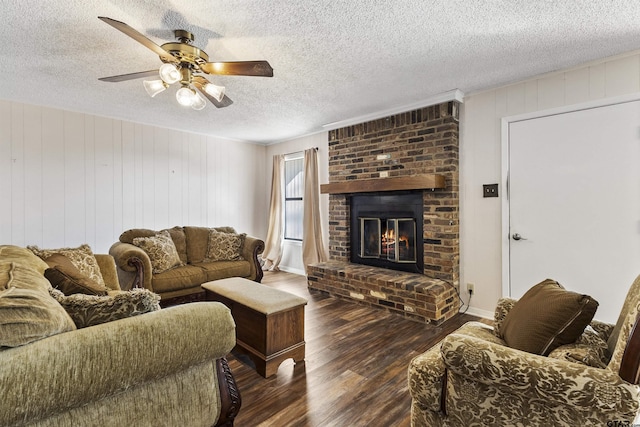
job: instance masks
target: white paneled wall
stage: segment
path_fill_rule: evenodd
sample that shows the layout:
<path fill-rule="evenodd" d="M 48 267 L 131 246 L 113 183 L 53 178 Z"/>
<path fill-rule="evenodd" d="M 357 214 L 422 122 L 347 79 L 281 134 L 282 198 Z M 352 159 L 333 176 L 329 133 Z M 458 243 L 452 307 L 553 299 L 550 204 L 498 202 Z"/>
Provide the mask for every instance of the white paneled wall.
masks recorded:
<path fill-rule="evenodd" d="M 130 228 L 160 229 L 177 225 L 233 226 L 238 230 L 263 239 L 266 235 L 268 196 L 264 191 L 266 148 L 262 146 L 89 115 L 7 101 L 0 101 L 0 244 L 35 245 L 47 248 L 90 244 L 95 252 L 105 253 L 123 231 Z"/>
<path fill-rule="evenodd" d="M 460 171 L 461 193 L 461 284 L 463 291 L 467 283 L 475 283 L 475 290 L 470 313 L 491 316 L 497 300 L 502 294 L 501 274 L 502 270 L 501 256 L 502 244 L 501 200 L 497 198 L 482 199 L 482 184 L 501 183 L 501 119 L 505 117 L 563 107 L 640 92 L 640 53 L 632 53 L 559 72 L 492 90 L 466 96 L 462 107 L 461 128 Z M 501 189 L 501 198 L 506 193 Z M 606 170 L 600 172 L 606 177 Z"/>

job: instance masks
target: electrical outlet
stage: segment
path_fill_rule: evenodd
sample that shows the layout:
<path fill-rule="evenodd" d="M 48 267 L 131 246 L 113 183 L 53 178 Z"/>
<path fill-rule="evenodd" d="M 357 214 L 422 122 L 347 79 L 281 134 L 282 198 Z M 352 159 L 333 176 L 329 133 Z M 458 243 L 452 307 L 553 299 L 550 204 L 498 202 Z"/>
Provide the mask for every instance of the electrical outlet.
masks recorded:
<path fill-rule="evenodd" d="M 467 283 L 467 292 L 470 294 L 474 294 L 475 292 L 475 285 L 472 283 Z"/>

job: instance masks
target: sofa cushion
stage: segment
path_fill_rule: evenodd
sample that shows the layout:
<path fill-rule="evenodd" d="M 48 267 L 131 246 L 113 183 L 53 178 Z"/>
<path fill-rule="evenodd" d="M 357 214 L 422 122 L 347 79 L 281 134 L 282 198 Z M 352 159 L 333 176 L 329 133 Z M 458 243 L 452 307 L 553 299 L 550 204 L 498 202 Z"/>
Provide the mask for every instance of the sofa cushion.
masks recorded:
<path fill-rule="evenodd" d="M 165 230 L 158 233 L 154 236 L 146 237 L 138 237 L 133 239 L 133 244 L 139 247 L 145 251 L 149 257 L 152 267 L 153 274 L 164 272 L 172 268 L 182 265 L 175 246 L 168 231 Z"/>
<path fill-rule="evenodd" d="M 186 237 L 187 255 L 189 264 L 194 264 L 203 262 L 207 256 L 209 237 L 211 228 L 206 227 L 186 226 L 185 225 L 184 230 Z M 216 227 L 212 229 L 220 232 L 231 233 L 235 233 L 235 230 L 231 227 Z"/>
<path fill-rule="evenodd" d="M 235 261 L 242 260 L 242 248 L 246 234 L 224 233 L 211 229 L 209 233 L 209 238 L 207 252 L 204 262 L 213 261 Z"/>
<path fill-rule="evenodd" d="M 0 266 L 0 347 L 15 347 L 23 345 L 54 335 L 76 329 L 72 320 L 66 312 L 48 293 L 50 286 L 48 282 L 38 271 L 15 262 L 2 262 Z"/>
<path fill-rule="evenodd" d="M 204 270 L 206 277 L 203 282 L 217 280 L 232 277 L 241 277 L 245 278 L 250 276 L 251 270 L 250 262 L 242 260 L 244 261 L 221 261 L 201 263 L 194 265 Z"/>
<path fill-rule="evenodd" d="M 565 290 L 557 281 L 547 279 L 528 290 L 515 304 L 506 316 L 500 329 L 507 346 L 536 354 L 547 355 L 558 346 L 575 342 L 582 333 L 593 317 L 599 303 L 589 296 Z"/>
<path fill-rule="evenodd" d="M 159 303 L 160 297 L 156 294 L 145 289 L 136 289 L 129 291 L 118 292 L 113 295 L 104 296 L 77 294 L 67 296 L 53 288 L 49 290 L 51 294 L 70 316 L 78 329 L 138 315 L 159 310 Z"/>
<path fill-rule="evenodd" d="M 30 250 L 26 248 L 13 245 L 0 245 L 0 262 L 16 262 L 33 269 L 42 274 L 49 266 L 44 261 Z"/>
<path fill-rule="evenodd" d="M 169 233 L 174 243 L 176 250 L 181 261 L 184 265 L 188 262 L 186 240 L 186 236 L 183 227 L 177 226 L 169 229 L 166 229 Z"/>
<path fill-rule="evenodd" d="M 98 283 L 93 280 L 76 268 L 70 260 L 65 256 L 61 254 L 54 254 L 45 260 L 49 267 L 44 273 L 45 278 L 50 282 L 53 287 L 58 289 L 66 295 L 77 293 L 96 295 L 107 295 L 107 287 Z"/>
<path fill-rule="evenodd" d="M 154 274 L 152 280 L 152 285 L 154 292 L 161 293 L 174 291 L 194 287 L 206 281 L 206 275 L 204 269 L 191 265 L 186 265 L 179 268 L 172 269 L 159 274 Z"/>
<path fill-rule="evenodd" d="M 101 274 L 99 266 L 93 253 L 89 245 L 83 244 L 76 248 L 42 249 L 40 249 L 36 246 L 27 246 L 31 251 L 44 260 L 57 253 L 61 254 L 69 258 L 75 267 L 93 280 L 102 285 L 105 285 L 104 280 Z"/>

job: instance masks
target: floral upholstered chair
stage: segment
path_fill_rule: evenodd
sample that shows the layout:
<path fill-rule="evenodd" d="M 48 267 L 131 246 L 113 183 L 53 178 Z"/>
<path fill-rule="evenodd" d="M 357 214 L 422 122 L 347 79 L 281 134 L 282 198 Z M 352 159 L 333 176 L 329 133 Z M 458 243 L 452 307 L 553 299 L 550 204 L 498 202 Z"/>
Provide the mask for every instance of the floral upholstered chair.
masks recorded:
<path fill-rule="evenodd" d="M 640 306 L 640 275 L 631 286 L 616 325 L 592 321 L 574 343 L 560 345 L 545 355 L 536 354 L 509 347 L 503 337 L 505 320 L 517 301 L 505 298 L 500 300 L 496 309 L 494 328 L 479 322 L 469 322 L 447 337 L 439 344 L 413 359 L 408 370 L 409 387 L 412 400 L 411 414 L 412 426 L 583 426 L 632 425 L 638 414 L 640 403 L 640 388 L 637 384 L 640 359 L 640 325 L 636 328 Z"/>

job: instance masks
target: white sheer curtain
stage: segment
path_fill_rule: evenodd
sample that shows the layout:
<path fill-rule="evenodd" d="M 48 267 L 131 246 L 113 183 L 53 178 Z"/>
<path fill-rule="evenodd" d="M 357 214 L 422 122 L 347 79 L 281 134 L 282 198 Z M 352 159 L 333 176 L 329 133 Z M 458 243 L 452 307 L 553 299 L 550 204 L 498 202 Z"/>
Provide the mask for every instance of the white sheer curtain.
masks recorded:
<path fill-rule="evenodd" d="M 283 177 L 284 163 L 284 155 L 274 155 L 273 160 L 273 167 L 270 206 L 269 224 L 267 235 L 265 242 L 265 248 L 261 257 L 266 261 L 262 270 L 278 271 L 280 262 L 282 257 L 284 234 L 284 214 L 283 207 L 284 181 Z"/>
<path fill-rule="evenodd" d="M 323 239 L 322 227 L 320 213 L 318 171 L 317 149 L 313 148 L 304 151 L 304 185 L 303 208 L 303 230 L 302 251 L 303 263 L 306 271 L 309 264 L 326 261 L 327 259 L 327 253 Z"/>

